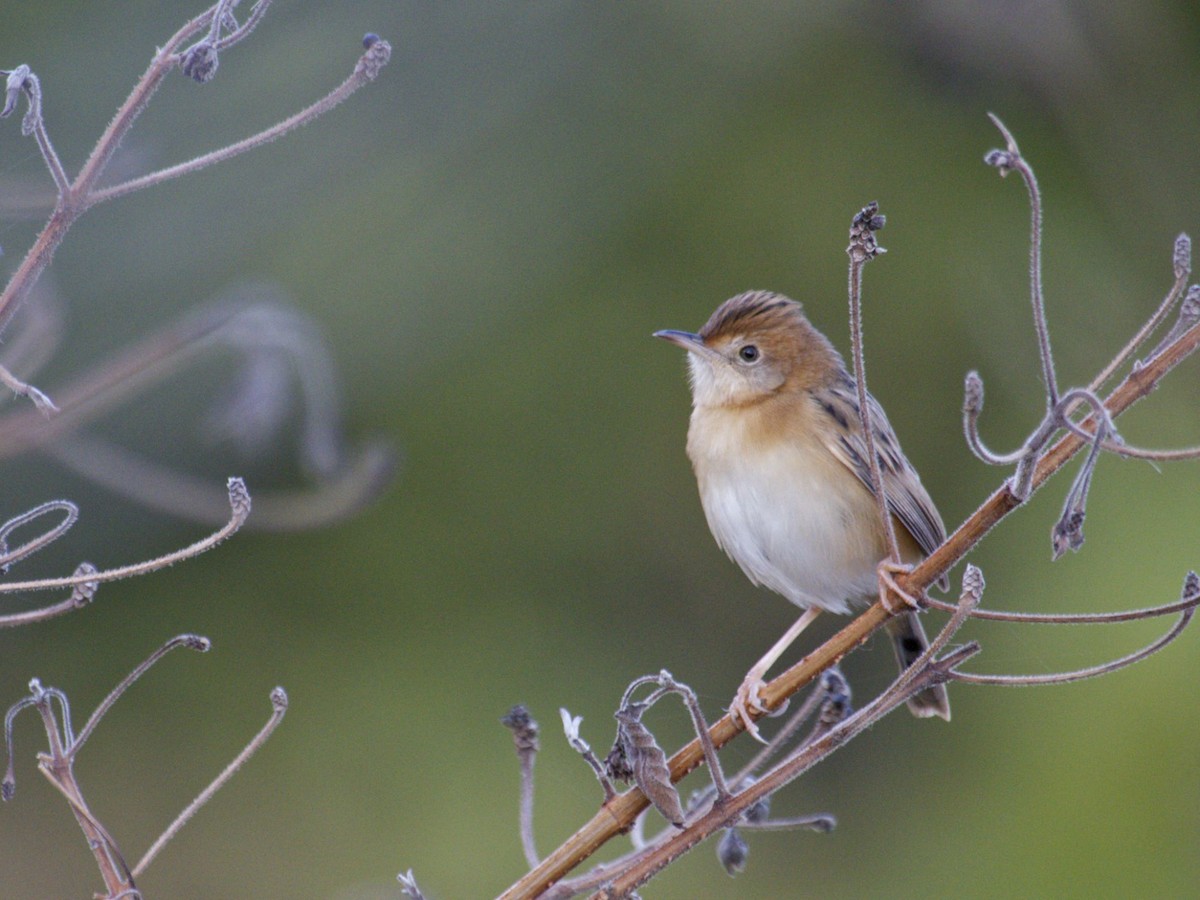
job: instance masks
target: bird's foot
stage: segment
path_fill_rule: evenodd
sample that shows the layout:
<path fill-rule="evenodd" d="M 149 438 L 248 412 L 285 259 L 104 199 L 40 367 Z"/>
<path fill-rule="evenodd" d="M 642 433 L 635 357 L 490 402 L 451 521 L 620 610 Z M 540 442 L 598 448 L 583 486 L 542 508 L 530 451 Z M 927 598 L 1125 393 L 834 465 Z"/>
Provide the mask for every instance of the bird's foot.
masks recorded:
<path fill-rule="evenodd" d="M 879 582 L 879 600 L 884 609 L 893 615 L 906 611 L 904 608 L 897 608 L 891 599 L 893 595 L 901 597 L 904 606 L 911 610 L 919 610 L 923 608 L 920 600 L 902 588 L 896 580 L 894 575 L 901 574 L 909 574 L 912 570 L 912 566 L 884 559 L 877 567 L 877 574 Z"/>
<path fill-rule="evenodd" d="M 754 717 L 750 714 L 752 710 L 762 715 L 768 712 L 761 699 L 760 690 L 764 685 L 763 674 L 752 668 L 737 691 L 728 711 L 735 722 L 740 722 L 744 729 L 761 743 L 768 743 L 761 734 Z"/>

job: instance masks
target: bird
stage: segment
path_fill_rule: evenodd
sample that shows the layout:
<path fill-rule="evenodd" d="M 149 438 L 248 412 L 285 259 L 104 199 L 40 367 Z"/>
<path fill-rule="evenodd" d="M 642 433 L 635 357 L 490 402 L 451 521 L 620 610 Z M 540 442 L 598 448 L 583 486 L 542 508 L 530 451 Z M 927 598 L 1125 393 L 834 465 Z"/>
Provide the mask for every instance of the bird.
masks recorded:
<path fill-rule="evenodd" d="M 855 605 L 867 605 L 879 594 L 880 578 L 898 567 L 887 564 L 888 544 L 872 484 L 856 384 L 835 346 L 806 318 L 801 303 L 772 291 L 747 291 L 721 303 L 698 333 L 661 329 L 654 336 L 686 349 L 693 405 L 686 444 L 707 522 L 717 543 L 755 585 L 766 586 L 806 612 L 748 672 L 729 710 L 758 738 L 749 708 L 763 709 L 758 693 L 770 667 L 820 611 L 848 614 Z M 918 563 L 945 539 L 944 523 L 877 401 L 868 395 L 871 425 L 886 499 L 903 564 Z M 915 610 L 892 615 L 886 625 L 902 672 L 929 646 Z M 951 719 L 946 686 L 937 684 L 910 697 L 907 705 L 916 716 Z"/>

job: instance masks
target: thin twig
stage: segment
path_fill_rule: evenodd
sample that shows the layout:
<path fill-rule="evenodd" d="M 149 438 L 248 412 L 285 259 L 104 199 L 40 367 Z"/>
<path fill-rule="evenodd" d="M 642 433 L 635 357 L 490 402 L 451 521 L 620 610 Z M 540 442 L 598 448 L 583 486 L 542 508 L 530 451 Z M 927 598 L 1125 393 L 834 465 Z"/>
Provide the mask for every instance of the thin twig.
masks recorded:
<path fill-rule="evenodd" d="M 0 294 L 0 334 L 4 331 L 18 308 L 35 284 L 73 223 L 83 211 L 82 203 L 89 195 L 126 134 L 166 76 L 176 64 L 173 56 L 177 47 L 208 24 L 213 11 L 210 9 L 189 21 L 175 33 L 157 53 L 97 142 L 74 182 L 61 191 L 50 218 Z"/>
<path fill-rule="evenodd" d="M 836 818 L 828 813 L 777 819 L 769 819 L 757 822 L 747 821 L 740 822 L 738 827 L 748 830 L 768 832 L 806 829 L 824 833 L 831 832 L 836 826 Z"/>
<path fill-rule="evenodd" d="M 572 716 L 568 710 L 560 707 L 560 714 L 567 742 L 585 761 L 593 771 L 602 787 L 605 803 L 615 797 L 618 793 L 603 764 L 592 750 L 589 744 L 580 736 L 581 716 Z"/>
<path fill-rule="evenodd" d="M 6 571 L 13 564 L 35 553 L 65 534 L 77 521 L 79 513 L 78 507 L 72 502 L 64 499 L 45 502 L 10 519 L 0 526 L 0 571 Z M 51 512 L 60 512 L 64 514 L 62 520 L 45 532 L 27 541 L 14 549 L 8 549 L 8 539 L 12 532 Z"/>
<path fill-rule="evenodd" d="M 19 582 L 0 583 L 0 593 L 53 589 L 97 582 L 108 582 L 146 574 L 198 555 L 220 544 L 239 529 L 250 513 L 250 497 L 242 480 L 236 477 L 228 479 L 228 489 L 231 515 L 226 525 L 212 534 L 184 548 L 153 559 L 116 568 L 68 576 Z"/>
<path fill-rule="evenodd" d="M 48 416 L 58 411 L 58 408 L 49 396 L 35 386 L 23 381 L 15 376 L 8 368 L 0 365 L 0 383 L 7 387 L 17 395 L 26 397 L 32 401 L 37 409 L 44 415 Z"/>
<path fill-rule="evenodd" d="M 75 754 L 79 751 L 108 711 L 123 694 L 147 671 L 173 649 L 183 647 L 200 652 L 207 652 L 212 646 L 208 638 L 192 634 L 181 634 L 167 641 L 152 653 L 123 679 L 104 699 L 96 708 L 75 740 L 70 743 L 69 752 Z"/>
<path fill-rule="evenodd" d="M 22 120 L 21 130 L 23 135 L 34 135 L 45 163 L 54 181 L 60 198 L 69 189 L 69 180 L 49 137 L 42 114 L 42 98 L 39 80 L 27 65 L 22 64 L 12 71 L 0 71 L 6 77 L 6 100 L 0 118 L 7 117 L 15 109 L 17 96 L 22 93 L 26 96 L 29 108 Z"/>
<path fill-rule="evenodd" d="M 524 853 L 529 867 L 536 866 L 539 860 L 534 838 L 534 766 L 539 749 L 538 726 L 526 707 L 519 705 L 514 707 L 500 720 L 512 733 L 520 770 L 519 813 L 519 829 Z"/>
<path fill-rule="evenodd" d="M 1194 602 L 1182 611 L 1178 620 L 1167 633 L 1141 649 L 1118 659 L 1079 670 L 1041 675 L 993 675 L 966 673 L 957 670 L 951 675 L 952 680 L 975 684 L 1010 686 L 1025 686 L 1063 684 L 1087 679 L 1111 673 L 1140 661 L 1156 653 L 1177 638 L 1189 624 L 1196 611 Z"/>
<path fill-rule="evenodd" d="M 1032 613 L 989 610 L 976 608 L 972 613 L 972 618 L 985 620 L 1035 624 L 1064 624 L 1069 625 L 1092 624 L 1109 624 L 1143 620 L 1181 612 L 1200 604 L 1200 591 L 1190 596 L 1159 606 L 1107 613 Z M 956 606 L 927 596 L 923 602 L 932 608 L 953 613 Z"/>
<path fill-rule="evenodd" d="M 1022 156 L 1013 136 L 997 116 L 988 112 L 989 118 L 1001 133 L 1006 142 L 1006 152 L 993 151 L 985 157 L 985 161 L 996 167 L 1003 177 L 1011 170 L 1019 172 L 1028 192 L 1030 203 L 1030 260 L 1029 264 L 1030 288 L 1039 352 L 1047 395 L 1047 407 L 1052 408 L 1058 404 L 1058 391 L 1047 325 L 1042 285 L 1041 261 L 1042 243 L 1042 207 L 1040 193 L 1034 172 Z"/>
<path fill-rule="evenodd" d="M 1101 371 L 1088 386 L 1091 391 L 1098 391 L 1161 324 L 1184 292 L 1191 270 L 1191 238 L 1184 232 L 1176 237 L 1173 255 L 1173 272 L 1176 280 L 1157 309 L 1125 346 Z"/>
<path fill-rule="evenodd" d="M 368 47 L 350 76 L 323 98 L 290 117 L 267 129 L 235 143 L 184 162 L 116 185 L 94 191 L 88 197 L 87 203 L 89 207 L 214 165 L 271 142 L 327 113 L 375 78 L 390 58 L 391 46 L 385 41 L 376 38 Z"/>
<path fill-rule="evenodd" d="M 983 409 L 984 399 L 984 384 L 980 375 L 976 371 L 971 371 L 965 376 L 963 413 L 965 438 L 969 448 L 976 457 L 987 464 L 995 466 L 1005 466 L 1020 462 L 1030 456 L 1032 436 L 1018 449 L 1006 454 L 998 454 L 992 451 L 984 444 L 978 429 L 978 423 Z"/>
<path fill-rule="evenodd" d="M 179 815 L 158 838 L 132 870 L 133 877 L 139 877 L 163 848 L 195 814 L 262 746 L 282 721 L 288 707 L 288 699 L 283 687 L 276 687 L 271 693 L 272 713 L 267 722 L 259 732 L 223 771 Z"/>
<path fill-rule="evenodd" d="M 95 581 L 86 580 L 73 586 L 71 593 L 67 598 L 47 606 L 21 612 L 0 616 L 0 628 L 18 627 L 46 620 L 75 610 L 92 602 L 99 586 Z M 98 571 L 91 563 L 85 562 L 78 565 L 74 573 L 74 577 L 89 577 Z"/>
<path fill-rule="evenodd" d="M 825 699 L 828 693 L 822 686 L 811 691 L 779 731 L 771 737 L 766 746 L 761 747 L 755 755 L 732 777 L 731 782 L 736 785 L 743 783 L 747 777 L 760 770 L 766 762 L 778 753 L 787 742 L 814 713 Z M 825 674 L 836 671 L 836 666 L 826 670 Z"/>
<path fill-rule="evenodd" d="M 880 463 L 875 446 L 874 426 L 871 420 L 871 403 L 866 384 L 861 305 L 862 271 L 865 264 L 876 256 L 886 251 L 877 244 L 873 233 L 884 226 L 886 218 L 878 213 L 878 204 L 872 201 L 854 217 L 850 233 L 851 237 L 847 252 L 850 258 L 849 269 L 849 297 L 851 344 L 859 414 L 873 491 L 891 562 L 899 564 L 901 560 L 891 512 L 888 505 Z"/>

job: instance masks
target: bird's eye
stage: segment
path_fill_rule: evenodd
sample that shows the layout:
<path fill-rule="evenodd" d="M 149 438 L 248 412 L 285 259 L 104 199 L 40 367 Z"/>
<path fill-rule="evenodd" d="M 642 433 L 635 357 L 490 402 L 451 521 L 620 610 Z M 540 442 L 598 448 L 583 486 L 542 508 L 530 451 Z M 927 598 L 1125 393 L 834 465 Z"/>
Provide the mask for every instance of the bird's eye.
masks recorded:
<path fill-rule="evenodd" d="M 739 348 L 738 355 L 743 362 L 750 363 L 756 362 L 760 356 L 760 351 L 755 345 L 749 344 Z"/>

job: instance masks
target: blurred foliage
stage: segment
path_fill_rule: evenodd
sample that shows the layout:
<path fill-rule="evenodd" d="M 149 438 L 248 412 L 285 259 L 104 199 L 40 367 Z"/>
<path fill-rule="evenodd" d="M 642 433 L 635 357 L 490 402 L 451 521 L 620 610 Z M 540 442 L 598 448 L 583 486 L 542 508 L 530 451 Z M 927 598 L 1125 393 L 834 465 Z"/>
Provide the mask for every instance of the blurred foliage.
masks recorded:
<path fill-rule="evenodd" d="M 351 430 L 393 439 L 404 459 L 395 488 L 354 522 L 316 534 L 241 536 L 207 557 L 137 583 L 103 587 L 92 609 L 1 636 L 0 698 L 17 699 L 31 675 L 67 690 L 81 717 L 150 648 L 181 630 L 210 635 L 214 652 L 170 659 L 125 697 L 90 743 L 78 770 L 93 809 L 133 859 L 260 725 L 274 684 L 287 686 L 292 712 L 274 739 L 161 856 L 140 884 L 148 897 L 398 897 L 393 874 L 411 866 L 432 897 L 487 897 L 521 874 L 512 742 L 497 718 L 524 701 L 544 725 L 538 772 L 538 844 L 545 853 L 596 808 L 600 790 L 558 736 L 557 707 L 584 715 L 584 737 L 605 748 L 623 685 L 663 666 L 694 687 L 712 715 L 795 612 L 779 598 L 751 588 L 708 536 L 683 449 L 689 403 L 679 354 L 649 339 L 656 327 L 698 328 L 719 301 L 746 288 L 774 288 L 803 300 L 813 321 L 845 348 L 845 233 L 853 211 L 876 198 L 889 218 L 885 257 L 866 272 L 866 336 L 871 384 L 951 526 L 1001 481 L 966 452 L 958 424 L 963 373 L 977 367 L 988 384 L 984 434 L 998 448 L 1015 443 L 1043 409 L 1025 289 L 1027 214 L 1022 190 L 979 162 L 1000 141 L 983 114 L 994 110 L 1013 129 L 1045 188 L 1047 304 L 1063 382 L 1085 381 L 1155 307 L 1170 282 L 1171 241 L 1181 229 L 1199 236 L 1200 15 L 1194 2 L 737 3 L 438 4 L 393 2 L 279 4 L 205 88 L 173 78 L 126 141 L 118 164 L 136 172 L 207 150 L 290 114 L 348 73 L 366 30 L 388 37 L 396 52 L 382 78 L 328 118 L 249 157 L 91 211 L 67 237 L 51 273 L 68 310 L 68 345 L 39 385 L 48 390 L 135 336 L 245 279 L 272 279 L 322 325 L 338 361 Z M 1197 636 L 1190 634 L 1152 661 L 1098 682 L 1041 690 L 955 689 L 952 726 L 894 716 L 776 799 L 779 813 L 828 810 L 840 820 L 834 834 L 751 834 L 749 867 L 732 883 L 705 847 L 649 885 L 646 897 L 1187 896 L 1200 891 L 1200 781 L 1186 764 L 1200 738 Z M 1051 566 L 1049 532 L 1068 482 L 1060 478 L 991 536 L 973 557 L 988 577 L 987 606 L 1050 611 L 1128 608 L 1170 600 L 1197 558 L 1199 466 L 1101 461 L 1082 552 Z M 6 9 L 0 67 L 28 63 L 41 78 L 48 126 L 67 167 L 76 167 L 154 50 L 200 4 L 43 2 Z M 18 723 L 18 796 L 0 812 L 4 897 L 86 896 L 98 882 L 70 813 L 34 771 L 35 726 Z M 29 570 L 127 562 L 193 540 L 199 529 L 136 510 L 34 456 L 6 465 L 6 512 L 61 494 L 79 500 L 84 517 L 67 540 Z M 1153 628 L 1040 629 L 974 625 L 987 671 L 1045 671 L 1087 664 L 1135 647 Z M 147 446 L 189 447 L 214 480 L 272 470 L 203 443 L 204 404 L 219 394 L 219 371 L 199 370 L 187 386 L 127 412 Z M 1200 440 L 1195 360 L 1124 421 L 1127 438 L 1158 447 Z M 0 192 L 43 197 L 50 187 L 34 147 L 10 120 L 0 125 Z M 891 651 L 878 641 L 846 667 L 861 699 L 890 675 Z M 36 217 L 0 222 L 6 273 L 37 231 Z M 665 747 L 685 736 L 683 716 L 652 721 Z M 170 411 L 171 431 L 154 431 L 155 409 Z"/>

